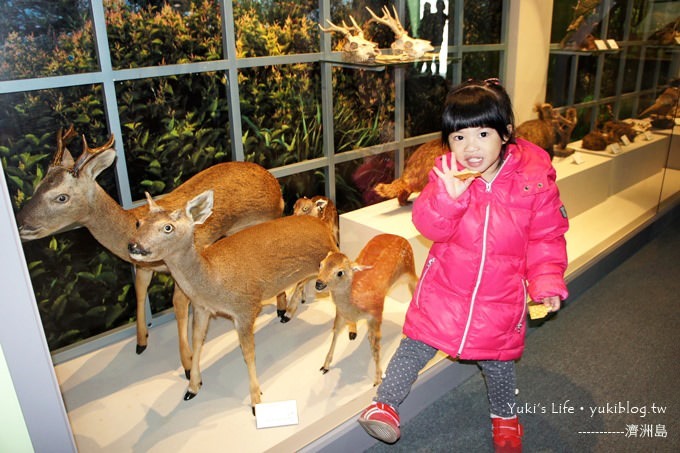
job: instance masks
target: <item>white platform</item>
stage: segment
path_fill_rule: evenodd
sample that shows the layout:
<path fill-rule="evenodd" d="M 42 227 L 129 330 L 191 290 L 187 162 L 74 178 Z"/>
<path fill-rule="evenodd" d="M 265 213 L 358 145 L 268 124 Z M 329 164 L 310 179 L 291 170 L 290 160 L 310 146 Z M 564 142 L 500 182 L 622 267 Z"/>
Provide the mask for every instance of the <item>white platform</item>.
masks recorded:
<path fill-rule="evenodd" d="M 329 345 L 334 308 L 328 297 L 322 297 L 301 307 L 296 317 L 288 324 L 278 323 L 272 303 L 265 305 L 256 327 L 257 366 L 264 402 L 296 400 L 300 424 L 258 430 L 250 410 L 246 370 L 231 321 L 220 318 L 213 320 L 202 358 L 204 385 L 197 397 L 187 402 L 181 400 L 187 384 L 176 350 L 176 330 L 174 322 L 150 328 L 149 349 L 140 356 L 134 354 L 134 336 L 131 329 L 130 338 L 55 366 L 79 452 L 207 452 L 231 450 L 243 452 L 318 450 L 332 431 L 355 425 L 353 420 L 374 394 L 373 381 L 374 369 L 366 336 L 365 324 L 360 324 L 358 340 L 349 341 L 345 332 L 339 340 L 331 369 L 325 376 L 319 372 Z M 635 144 L 615 157 L 582 152 L 583 163 L 575 164 L 572 156 L 555 160 L 560 190 L 570 216 L 571 227 L 567 235 L 570 264 L 567 277 L 571 280 L 655 218 L 659 202 L 677 206 L 680 189 L 680 170 L 663 171 L 660 143 L 671 144 L 668 135 L 655 138 L 654 143 Z M 385 232 L 403 235 L 413 245 L 418 273 L 426 258 L 429 242 L 420 236 L 411 223 L 411 207 L 399 207 L 395 199 L 341 215 L 341 249 L 353 258 L 372 235 Z M 401 285 L 391 292 L 386 304 L 382 346 L 383 369 L 401 337 L 401 327 L 409 299 L 405 286 Z M 456 365 L 442 355 L 435 358 L 422 380 L 426 382 L 428 375 Z M 665 187 L 663 200 L 659 200 L 662 181 Z M 673 153 L 680 152 L 675 141 Z"/>

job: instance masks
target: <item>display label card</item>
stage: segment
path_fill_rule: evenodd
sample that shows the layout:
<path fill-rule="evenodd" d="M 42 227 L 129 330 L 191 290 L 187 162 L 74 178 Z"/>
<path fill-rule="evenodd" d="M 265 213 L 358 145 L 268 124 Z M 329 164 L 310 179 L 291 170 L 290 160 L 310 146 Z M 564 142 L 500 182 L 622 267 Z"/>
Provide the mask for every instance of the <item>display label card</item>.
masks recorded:
<path fill-rule="evenodd" d="M 631 144 L 630 140 L 627 135 L 622 135 L 621 137 L 621 141 L 624 146 L 627 146 Z"/>
<path fill-rule="evenodd" d="M 653 137 L 651 132 L 649 131 L 644 131 L 643 134 L 645 140 L 650 141 L 651 141 Z"/>
<path fill-rule="evenodd" d="M 296 401 L 294 400 L 283 401 L 270 403 L 260 403 L 255 406 L 256 420 L 256 427 L 259 429 L 281 426 L 294 425 L 299 424 Z"/>
<path fill-rule="evenodd" d="M 607 50 L 608 48 L 606 43 L 602 40 L 595 40 L 594 43 L 597 49 L 600 50 Z"/>
<path fill-rule="evenodd" d="M 610 154 L 618 154 L 622 152 L 622 150 L 621 146 L 617 143 L 614 143 L 608 146 Z"/>
<path fill-rule="evenodd" d="M 606 42 L 610 49 L 617 50 L 619 49 L 619 47 L 617 43 L 614 39 L 608 39 Z"/>
<path fill-rule="evenodd" d="M 586 161 L 585 160 L 582 154 L 578 152 L 574 152 L 572 156 L 573 162 L 575 164 L 579 165 L 584 163 Z"/>

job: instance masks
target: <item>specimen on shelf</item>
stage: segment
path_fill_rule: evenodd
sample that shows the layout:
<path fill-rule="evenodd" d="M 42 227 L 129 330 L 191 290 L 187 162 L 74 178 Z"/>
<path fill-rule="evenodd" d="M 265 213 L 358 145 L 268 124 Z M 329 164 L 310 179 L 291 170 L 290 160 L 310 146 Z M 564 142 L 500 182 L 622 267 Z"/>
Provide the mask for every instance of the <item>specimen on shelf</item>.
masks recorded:
<path fill-rule="evenodd" d="M 66 147 L 69 140 L 77 135 L 72 126 L 66 132 L 60 130 L 57 135 L 57 150 L 45 176 L 29 201 L 17 215 L 17 222 L 22 240 L 40 239 L 75 224 L 85 226 L 97 241 L 118 257 L 135 265 L 135 286 L 137 306 L 137 355 L 147 348 L 148 332 L 145 316 L 145 301 L 148 287 L 154 272 L 169 273 L 163 261 L 143 262 L 131 258 L 127 250 L 128 242 L 135 230 L 137 221 L 148 210 L 144 205 L 127 210 L 120 206 L 96 181 L 97 177 L 115 161 L 114 136 L 102 146 L 90 149 L 83 134 L 83 152 L 75 161 Z M 215 195 L 214 212 L 211 219 L 196 229 L 195 242 L 199 248 L 253 224 L 280 217 L 283 210 L 283 199 L 279 183 L 271 173 L 257 164 L 245 162 L 228 162 L 214 165 L 200 172 L 160 199 L 157 204 L 168 209 L 183 207 L 186 201 L 208 189 L 212 189 Z M 181 289 L 174 286 L 173 303 L 178 330 L 180 358 L 185 371 L 191 367 L 191 353 L 188 341 L 188 319 L 189 301 Z"/>
<path fill-rule="evenodd" d="M 365 38 L 363 31 L 352 16 L 349 16 L 352 26 L 349 26 L 343 21 L 341 26 L 336 25 L 329 20 L 327 22 L 329 26 L 326 29 L 319 24 L 320 29 L 325 32 L 335 32 L 342 33 L 345 38 L 345 42 L 343 46 L 343 58 L 348 61 L 361 63 L 374 61 L 381 53 L 377 43 L 371 41 Z"/>
<path fill-rule="evenodd" d="M 574 9 L 571 22 L 567 28 L 566 33 L 560 43 L 560 47 L 564 49 L 585 50 L 596 50 L 594 42 L 595 38 L 591 32 L 596 28 L 600 21 L 600 17 L 597 10 L 602 0 L 579 0 Z"/>
<path fill-rule="evenodd" d="M 449 151 L 448 147 L 442 144 L 441 137 L 425 143 L 418 147 L 408 159 L 401 177 L 394 180 L 390 183 L 381 183 L 376 185 L 374 190 L 377 194 L 386 199 L 397 198 L 399 205 L 403 206 L 408 204 L 408 199 L 411 193 L 422 191 L 428 181 L 428 175 L 434 166 L 436 157 L 437 157 Z"/>
<path fill-rule="evenodd" d="M 355 261 L 351 261 L 345 254 L 338 252 L 329 253 L 321 262 L 315 288 L 320 291 L 328 288 L 336 308 L 336 314 L 333 326 L 333 334 L 330 347 L 323 365 L 320 369 L 324 374 L 328 372 L 336 344 L 338 335 L 344 324 L 349 324 L 349 340 L 356 339 L 356 322 L 366 318 L 368 326 L 368 336 L 375 365 L 374 385 L 379 385 L 382 380 L 382 372 L 380 364 L 380 350 L 381 328 L 385 298 L 390 288 L 402 277 L 406 277 L 409 289 L 412 295 L 417 281 L 412 247 L 405 238 L 392 234 L 379 234 L 368 241 L 359 254 Z"/>
<path fill-rule="evenodd" d="M 535 109 L 538 115 L 537 119 L 528 120 L 520 124 L 517 128 L 517 136 L 525 139 L 533 143 L 546 150 L 552 159 L 554 156 L 563 157 L 570 155 L 574 151 L 567 148 L 572 133 L 577 123 L 577 116 L 575 108 L 568 108 L 563 115 L 556 111 L 551 104 L 547 103 L 536 105 Z"/>
<path fill-rule="evenodd" d="M 304 283 L 318 274 L 320 264 L 329 252 L 338 250 L 329 228 L 321 219 L 310 216 L 285 216 L 249 227 L 202 248 L 195 247 L 193 238 L 195 229 L 211 216 L 213 204 L 212 191 L 208 190 L 188 201 L 185 207 L 170 212 L 159 206 L 148 196 L 148 215 L 140 220 L 127 248 L 132 258 L 146 262 L 164 261 L 175 281 L 193 302 L 193 353 L 188 387 L 184 396 L 185 401 L 194 398 L 203 384 L 200 368 L 201 352 L 211 317 L 218 315 L 232 318 L 248 372 L 251 404 L 253 408 L 261 401 L 261 393 L 256 371 L 254 327 L 255 321 L 262 308 L 262 302 L 296 287 L 286 308 L 290 317 L 295 312 Z M 242 185 L 249 186 L 248 181 L 242 181 Z"/>
<path fill-rule="evenodd" d="M 394 56 L 398 58 L 402 57 L 410 59 L 417 59 L 426 56 L 426 53 L 435 50 L 430 41 L 411 37 L 400 22 L 396 8 L 393 5 L 393 10 L 394 14 L 391 14 L 388 7 L 384 6 L 382 10 L 384 16 L 378 17 L 368 6 L 366 8 L 372 17 L 372 20 L 389 27 L 393 32 L 395 36 L 395 41 L 390 45 Z"/>

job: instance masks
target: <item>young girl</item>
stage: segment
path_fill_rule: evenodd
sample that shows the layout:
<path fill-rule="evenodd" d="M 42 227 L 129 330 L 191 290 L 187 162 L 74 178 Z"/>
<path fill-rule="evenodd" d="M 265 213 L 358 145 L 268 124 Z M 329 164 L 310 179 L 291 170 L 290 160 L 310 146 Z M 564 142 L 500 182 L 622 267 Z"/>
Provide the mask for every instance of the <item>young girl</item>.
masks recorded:
<path fill-rule="evenodd" d="M 568 294 L 564 278 L 567 263 L 565 235 L 569 224 L 555 181 L 556 175 L 548 154 L 542 149 L 514 136 L 514 119 L 510 98 L 496 78 L 481 82 L 468 82 L 458 86 L 448 95 L 442 119 L 442 139 L 452 151 L 437 159 L 426 186 L 414 203 L 412 216 L 415 226 L 433 244 L 406 316 L 403 332 L 405 336 L 391 360 L 373 403 L 361 413 L 358 421 L 369 434 L 387 443 L 395 443 L 400 437 L 398 408 L 408 394 L 420 371 L 439 349 L 458 359 L 476 360 L 485 378 L 490 406 L 494 446 L 500 451 L 520 451 L 523 428 L 513 411 L 516 387 L 514 361 L 520 358 L 524 347 L 528 294 L 532 300 L 542 302 L 551 311 L 557 311 Z M 471 172 L 477 176 L 464 179 L 456 176 Z"/>

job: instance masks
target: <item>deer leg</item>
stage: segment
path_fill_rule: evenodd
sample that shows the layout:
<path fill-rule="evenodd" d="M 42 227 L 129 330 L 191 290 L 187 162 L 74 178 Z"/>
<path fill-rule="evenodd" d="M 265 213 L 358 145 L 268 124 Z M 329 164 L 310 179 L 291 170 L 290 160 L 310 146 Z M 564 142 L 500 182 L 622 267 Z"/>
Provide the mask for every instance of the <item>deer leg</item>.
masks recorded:
<path fill-rule="evenodd" d="M 148 329 L 146 323 L 145 307 L 146 301 L 147 290 L 154 272 L 148 269 L 136 267 L 135 270 L 135 277 L 136 315 L 136 332 L 137 336 L 136 353 L 141 354 L 147 348 L 148 336 Z"/>
<path fill-rule="evenodd" d="M 286 295 L 285 290 L 277 295 L 277 315 L 282 323 L 286 322 L 291 319 L 286 317 L 286 306 L 287 304 L 286 299 Z"/>
<path fill-rule="evenodd" d="M 282 323 L 288 322 L 294 315 L 296 311 L 299 306 L 305 287 L 307 281 L 302 281 L 297 283 L 288 303 L 284 315 L 280 317 Z"/>
<path fill-rule="evenodd" d="M 349 339 L 351 340 L 355 340 L 357 336 L 357 327 L 356 322 L 347 322 L 347 324 L 349 332 Z"/>
<path fill-rule="evenodd" d="M 175 288 L 173 294 L 173 306 L 177 324 L 179 344 L 179 350 L 181 363 L 185 371 L 185 375 L 189 380 L 192 358 L 192 353 L 189 345 L 188 334 L 189 300 L 185 293 L 180 289 L 175 281 Z"/>
<path fill-rule="evenodd" d="M 375 375 L 374 386 L 378 386 L 382 381 L 382 371 L 380 365 L 380 346 L 381 336 L 380 323 L 374 319 L 370 319 L 368 322 L 369 331 L 368 332 L 368 337 L 375 364 L 376 373 Z"/>
<path fill-rule="evenodd" d="M 254 326 L 255 316 L 252 316 L 251 319 L 234 319 L 236 330 L 238 334 L 239 341 L 244 359 L 248 369 L 251 405 L 254 416 L 255 412 L 255 406 L 261 402 L 261 391 L 256 371 L 255 356 Z"/>
<path fill-rule="evenodd" d="M 337 338 L 339 332 L 342 326 L 343 322 L 342 316 L 338 313 L 336 308 L 336 316 L 334 322 L 333 328 L 333 332 L 331 344 L 324 363 L 320 370 L 324 374 L 329 371 L 330 364 L 333 356 Z"/>
<path fill-rule="evenodd" d="M 196 396 L 202 384 L 200 368 L 200 358 L 201 352 L 207 331 L 210 318 L 210 315 L 208 311 L 195 305 L 193 306 L 193 330 L 192 334 L 193 350 L 194 351 L 192 359 L 189 384 L 186 392 L 184 396 L 184 400 L 190 400 Z"/>

